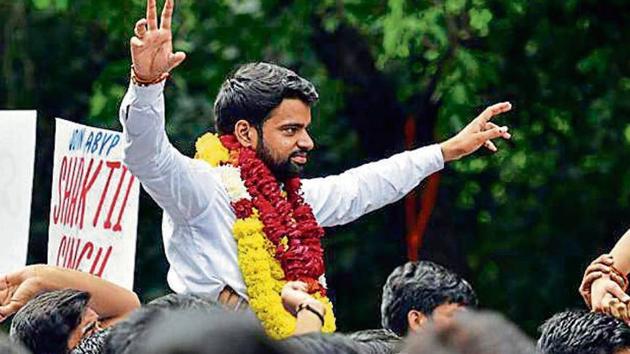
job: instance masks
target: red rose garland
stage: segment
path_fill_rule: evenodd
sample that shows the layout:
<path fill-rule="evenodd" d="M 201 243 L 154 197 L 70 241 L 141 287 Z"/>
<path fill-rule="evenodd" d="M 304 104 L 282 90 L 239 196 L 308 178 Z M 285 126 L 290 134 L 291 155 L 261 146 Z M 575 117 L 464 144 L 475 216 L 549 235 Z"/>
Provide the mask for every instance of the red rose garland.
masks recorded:
<path fill-rule="evenodd" d="M 326 289 L 317 281 L 324 272 L 323 250 L 320 241 L 324 234 L 324 230 L 318 224 L 309 205 L 305 203 L 300 193 L 301 182 L 298 176 L 285 181 L 286 198 L 282 195 L 279 183 L 266 165 L 257 156 L 253 149 L 243 147 L 233 135 L 223 135 L 219 137 L 222 144 L 229 150 L 233 165 L 240 168 L 241 176 L 252 200 L 241 200 L 232 204 L 237 218 L 244 218 L 250 216 L 253 212 L 253 208 L 257 209 L 264 227 L 263 232 L 276 248 L 275 256 L 285 273 L 286 280 L 291 281 L 299 280 L 308 283 L 310 293 L 319 292 L 325 297 Z"/>

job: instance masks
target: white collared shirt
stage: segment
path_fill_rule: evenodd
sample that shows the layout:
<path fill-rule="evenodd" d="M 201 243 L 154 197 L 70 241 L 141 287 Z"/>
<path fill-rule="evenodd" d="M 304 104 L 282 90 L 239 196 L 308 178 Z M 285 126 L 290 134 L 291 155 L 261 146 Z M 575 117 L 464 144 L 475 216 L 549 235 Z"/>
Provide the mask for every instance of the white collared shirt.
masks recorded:
<path fill-rule="evenodd" d="M 217 298 L 221 290 L 228 285 L 247 300 L 247 292 L 237 261 L 237 247 L 232 232 L 233 225 L 236 219 L 227 192 L 221 184 L 217 169 L 204 162 L 183 155 L 171 145 L 165 131 L 163 83 L 144 87 L 131 84 L 120 108 L 120 120 L 123 126 L 125 141 L 125 163 L 133 175 L 137 177 L 145 189 L 164 211 L 162 230 L 165 251 L 170 267 L 167 278 L 170 288 L 177 293 L 198 293 Z M 437 144 L 397 154 L 389 158 L 351 169 L 339 175 L 302 180 L 302 189 L 305 201 L 309 203 L 319 224 L 324 227 L 346 224 L 365 214 L 401 199 L 426 177 L 443 168 L 444 162 L 441 147 Z"/>

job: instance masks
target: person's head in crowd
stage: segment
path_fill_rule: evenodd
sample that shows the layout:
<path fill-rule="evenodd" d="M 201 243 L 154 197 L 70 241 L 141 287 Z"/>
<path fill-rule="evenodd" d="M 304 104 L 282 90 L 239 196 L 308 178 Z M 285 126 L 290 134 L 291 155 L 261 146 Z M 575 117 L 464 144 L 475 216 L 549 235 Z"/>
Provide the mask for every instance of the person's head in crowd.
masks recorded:
<path fill-rule="evenodd" d="M 315 354 L 383 354 L 398 353 L 398 347 L 387 340 L 383 340 L 382 336 L 371 333 L 367 335 L 363 333 L 359 335 L 360 339 L 352 336 L 338 333 L 311 333 L 302 335 L 290 337 L 280 342 L 289 353 Z"/>
<path fill-rule="evenodd" d="M 174 310 L 196 309 L 205 310 L 216 307 L 222 307 L 223 305 L 209 298 L 196 294 L 182 294 L 172 293 L 157 298 L 149 302 L 144 306 L 152 306 Z"/>
<path fill-rule="evenodd" d="M 255 149 L 258 156 L 278 178 L 299 174 L 307 163 L 307 153 L 315 147 L 307 129 L 311 121 L 311 107 L 318 99 L 318 95 L 313 84 L 286 68 L 269 63 L 259 62 L 242 65 L 224 81 L 217 96 L 214 106 L 217 130 L 220 135 L 233 134 L 241 145 Z"/>
<path fill-rule="evenodd" d="M 630 328 L 624 322 L 606 314 L 591 312 L 584 310 L 568 310 L 554 315 L 546 321 L 539 328 L 541 335 L 538 341 L 538 347 L 543 354 L 613 354 L 630 353 Z"/>
<path fill-rule="evenodd" d="M 398 349 L 401 344 L 401 340 L 402 338 L 393 332 L 387 329 L 370 329 L 353 332 L 348 334 L 348 337 L 353 340 L 360 343 L 365 343 L 377 349 L 378 348 L 384 353 L 398 353 Z"/>
<path fill-rule="evenodd" d="M 149 327 L 143 345 L 138 347 L 135 353 L 142 354 L 176 354 L 185 353 L 208 354 L 288 354 L 279 343 L 268 338 L 253 315 L 243 312 L 235 312 L 217 308 L 206 311 L 195 311 L 189 310 L 172 311 L 165 317 L 152 323 Z"/>
<path fill-rule="evenodd" d="M 137 353 L 144 344 L 150 327 L 154 322 L 161 321 L 176 310 L 208 311 L 212 308 L 222 306 L 215 302 L 197 295 L 187 294 L 169 294 L 153 300 L 141 308 L 133 312 L 125 319 L 116 324 L 111 330 L 106 342 L 104 352 L 112 354 L 126 354 Z"/>
<path fill-rule="evenodd" d="M 20 342 L 10 340 L 8 336 L 4 333 L 0 331 L 0 353 L 5 354 L 28 354 L 31 352 L 25 348 Z"/>
<path fill-rule="evenodd" d="M 34 353 L 65 353 L 73 351 L 81 353 L 84 347 L 95 348 L 103 343 L 99 321 L 99 315 L 88 306 L 90 299 L 89 293 L 71 289 L 60 290 L 42 293 L 31 300 L 16 313 L 11 323 L 10 332 L 11 339 L 20 342 Z"/>
<path fill-rule="evenodd" d="M 409 336 L 404 350 L 404 354 L 532 354 L 537 353 L 534 342 L 513 324 L 497 313 L 485 311 L 479 312 L 473 310 L 458 312 L 451 321 L 430 323 L 418 332 Z"/>
<path fill-rule="evenodd" d="M 409 332 L 419 331 L 429 320 L 438 321 L 448 321 L 456 312 L 467 307 L 476 307 L 478 301 L 474 291 L 468 282 L 455 273 L 442 266 L 429 261 L 421 261 L 417 262 L 408 262 L 396 268 L 389 276 L 383 288 L 381 307 L 381 323 L 383 328 L 391 330 L 400 336 L 404 336 Z"/>

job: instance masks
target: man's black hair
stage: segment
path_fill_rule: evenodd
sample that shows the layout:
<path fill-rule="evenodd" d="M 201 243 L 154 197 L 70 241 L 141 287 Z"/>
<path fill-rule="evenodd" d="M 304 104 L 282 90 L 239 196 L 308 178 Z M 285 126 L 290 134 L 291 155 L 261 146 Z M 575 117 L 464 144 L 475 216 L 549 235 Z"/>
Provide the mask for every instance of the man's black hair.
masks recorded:
<path fill-rule="evenodd" d="M 403 352 L 407 354 L 530 354 L 537 353 L 534 342 L 512 323 L 499 314 L 487 311 L 481 312 L 471 310 L 457 313 L 452 320 L 446 323 L 430 323 L 419 331 L 408 337 L 406 346 Z"/>
<path fill-rule="evenodd" d="M 385 340 L 374 339 L 370 340 L 365 337 L 361 340 L 357 340 L 350 335 L 346 335 L 338 333 L 326 334 L 328 333 L 310 333 L 303 335 L 290 337 L 280 342 L 290 353 L 317 354 L 384 354 L 397 353 L 397 347 Z"/>
<path fill-rule="evenodd" d="M 205 310 L 211 308 L 224 306 L 218 302 L 199 294 L 180 294 L 172 293 L 156 298 L 144 306 L 154 306 L 174 310 L 193 309 L 191 310 L 200 309 Z"/>
<path fill-rule="evenodd" d="M 188 294 L 169 294 L 153 300 L 146 305 L 136 310 L 123 320 L 117 323 L 111 330 L 105 344 L 105 353 L 114 354 L 129 354 L 138 352 L 145 343 L 147 339 L 149 329 L 153 323 L 163 320 L 176 310 L 206 311 L 222 305 L 198 295 Z"/>
<path fill-rule="evenodd" d="M 172 312 L 165 318 L 152 324 L 149 329 L 146 341 L 142 347 L 138 348 L 137 354 L 179 354 L 183 353 L 210 354 L 286 354 L 290 353 L 283 350 L 280 344 L 268 338 L 253 315 L 242 312 L 236 312 L 218 308 L 214 308 L 209 311 L 197 311 L 185 310 Z"/>
<path fill-rule="evenodd" d="M 541 335 L 538 341 L 538 347 L 541 352 L 547 354 L 611 354 L 621 349 L 630 348 L 630 328 L 624 322 L 606 314 L 590 312 L 583 310 L 568 310 L 554 315 L 546 321 L 539 329 Z"/>
<path fill-rule="evenodd" d="M 407 316 L 409 311 L 416 310 L 430 317 L 434 309 L 443 304 L 455 303 L 467 306 L 477 306 L 476 294 L 468 282 L 455 273 L 435 263 L 428 261 L 420 261 L 418 262 L 408 262 L 396 268 L 389 276 L 383 288 L 381 307 L 381 320 L 383 328 L 391 330 L 402 337 L 407 333 L 408 327 Z"/>
<path fill-rule="evenodd" d="M 299 76 L 291 70 L 269 63 L 260 62 L 256 63 L 249 63 L 241 66 L 224 81 L 216 98 L 214 108 L 217 130 L 219 134 L 233 134 L 235 122 L 242 119 L 247 121 L 259 130 L 272 111 L 286 98 L 298 98 L 310 106 L 317 101 L 318 95 L 313 84 Z"/>
<path fill-rule="evenodd" d="M 11 339 L 20 342 L 35 354 L 42 353 L 50 354 L 55 353 L 66 353 L 68 349 L 68 340 L 72 332 L 80 324 L 90 298 L 89 293 L 72 289 L 61 290 L 42 293 L 31 300 L 17 312 L 12 321 L 10 332 Z"/>
<path fill-rule="evenodd" d="M 374 346 L 378 346 L 382 348 L 382 352 L 393 353 L 398 353 L 402 342 L 402 338 L 393 332 L 387 329 L 370 329 L 366 330 L 361 330 L 347 334 L 349 338 L 357 342 L 364 343 Z"/>

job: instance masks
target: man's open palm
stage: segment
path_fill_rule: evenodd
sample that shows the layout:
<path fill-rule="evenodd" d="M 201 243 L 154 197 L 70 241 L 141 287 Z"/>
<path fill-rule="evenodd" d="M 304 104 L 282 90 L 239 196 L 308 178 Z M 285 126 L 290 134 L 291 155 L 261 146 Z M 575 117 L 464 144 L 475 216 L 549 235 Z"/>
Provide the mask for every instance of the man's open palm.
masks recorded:
<path fill-rule="evenodd" d="M 137 22 L 134 30 L 135 36 L 131 38 L 131 53 L 133 65 L 133 69 L 137 80 L 149 83 L 156 82 L 167 77 L 169 72 L 180 64 L 185 60 L 186 56 L 184 52 L 173 53 L 171 25 L 174 7 L 174 0 L 166 0 L 162 13 L 161 18 L 160 26 L 158 27 L 156 0 L 147 0 L 147 16 Z"/>

